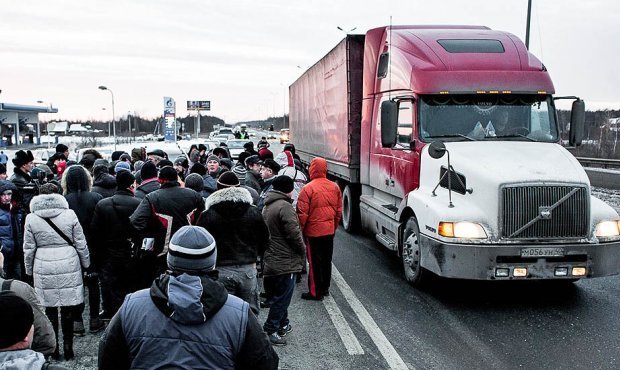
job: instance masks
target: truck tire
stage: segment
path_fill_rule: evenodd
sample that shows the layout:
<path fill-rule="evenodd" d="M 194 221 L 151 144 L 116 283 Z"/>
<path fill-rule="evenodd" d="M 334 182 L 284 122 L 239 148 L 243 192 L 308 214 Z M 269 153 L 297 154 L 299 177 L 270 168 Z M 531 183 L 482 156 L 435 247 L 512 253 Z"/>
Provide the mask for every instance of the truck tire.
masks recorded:
<path fill-rule="evenodd" d="M 415 217 L 410 217 L 403 231 L 402 240 L 401 259 L 402 261 L 405 278 L 413 287 L 421 287 L 426 278 L 428 272 L 422 267 L 421 262 L 422 255 L 419 242 L 419 226 Z"/>
<path fill-rule="evenodd" d="M 349 184 L 346 184 L 343 190 L 342 199 L 342 224 L 344 229 L 349 233 L 353 233 L 359 229 L 360 223 L 360 215 L 359 198 L 359 194 L 353 186 Z"/>

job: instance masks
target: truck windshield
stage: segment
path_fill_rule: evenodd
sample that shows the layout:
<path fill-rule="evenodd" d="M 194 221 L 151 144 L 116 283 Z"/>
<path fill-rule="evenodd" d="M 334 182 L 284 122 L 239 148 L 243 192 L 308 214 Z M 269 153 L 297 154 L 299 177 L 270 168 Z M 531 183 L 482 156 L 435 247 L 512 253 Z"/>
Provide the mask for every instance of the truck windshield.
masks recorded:
<path fill-rule="evenodd" d="M 480 140 L 516 140 L 546 142 L 558 142 L 558 131 L 550 95 L 429 95 L 420 97 L 419 111 L 420 133 L 420 138 L 425 141 L 441 138 L 447 141 Z"/>

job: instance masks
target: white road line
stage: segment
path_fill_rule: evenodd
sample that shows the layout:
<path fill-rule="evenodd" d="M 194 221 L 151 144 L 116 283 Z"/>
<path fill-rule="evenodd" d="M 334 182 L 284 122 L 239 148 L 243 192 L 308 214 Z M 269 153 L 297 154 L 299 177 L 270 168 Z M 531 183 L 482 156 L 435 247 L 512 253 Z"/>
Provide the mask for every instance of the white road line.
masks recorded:
<path fill-rule="evenodd" d="M 331 296 L 324 297 L 323 303 L 345 347 L 350 355 L 360 355 L 365 353 L 349 325 L 342 314 L 342 313 L 334 300 Z"/>
<path fill-rule="evenodd" d="M 408 369 L 407 366 L 370 315 L 356 296 L 355 294 L 339 272 L 334 264 L 332 264 L 332 278 L 342 293 L 357 316 L 365 330 L 373 341 L 384 358 L 387 362 L 391 369 Z"/>

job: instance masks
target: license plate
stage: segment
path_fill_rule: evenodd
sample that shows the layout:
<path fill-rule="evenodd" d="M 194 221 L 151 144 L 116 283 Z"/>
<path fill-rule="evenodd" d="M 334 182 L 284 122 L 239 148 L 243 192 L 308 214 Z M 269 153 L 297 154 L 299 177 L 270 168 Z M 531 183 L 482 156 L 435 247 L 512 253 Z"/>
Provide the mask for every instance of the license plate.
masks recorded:
<path fill-rule="evenodd" d="M 565 254 L 564 248 L 522 248 L 521 251 L 521 257 L 563 257 Z"/>

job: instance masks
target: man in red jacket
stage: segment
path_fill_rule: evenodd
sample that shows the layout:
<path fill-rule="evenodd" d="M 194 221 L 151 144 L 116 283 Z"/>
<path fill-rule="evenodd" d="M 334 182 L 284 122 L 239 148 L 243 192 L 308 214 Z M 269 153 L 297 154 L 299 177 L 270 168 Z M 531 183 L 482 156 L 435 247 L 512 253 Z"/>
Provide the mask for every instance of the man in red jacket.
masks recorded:
<path fill-rule="evenodd" d="M 303 187 L 299 195 L 297 206 L 297 211 L 302 232 L 307 239 L 309 244 L 307 248 L 308 254 L 309 269 L 308 278 L 309 292 L 302 294 L 301 298 L 309 300 L 322 300 L 324 296 L 329 295 L 329 291 L 331 276 L 331 267 L 333 251 L 333 239 L 342 214 L 342 197 L 339 187 L 333 182 L 327 179 L 327 161 L 322 158 L 314 158 L 310 164 L 309 173 L 311 181 Z"/>

